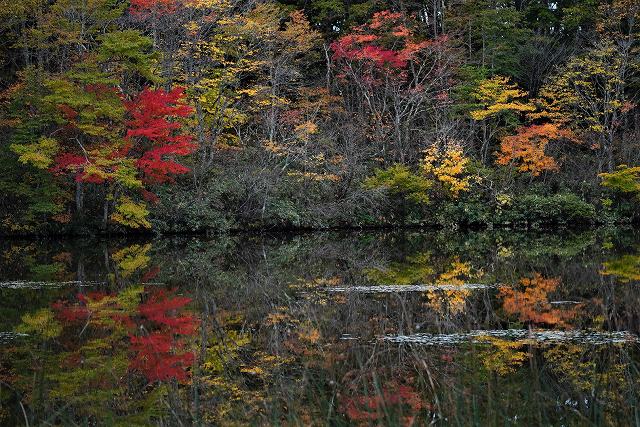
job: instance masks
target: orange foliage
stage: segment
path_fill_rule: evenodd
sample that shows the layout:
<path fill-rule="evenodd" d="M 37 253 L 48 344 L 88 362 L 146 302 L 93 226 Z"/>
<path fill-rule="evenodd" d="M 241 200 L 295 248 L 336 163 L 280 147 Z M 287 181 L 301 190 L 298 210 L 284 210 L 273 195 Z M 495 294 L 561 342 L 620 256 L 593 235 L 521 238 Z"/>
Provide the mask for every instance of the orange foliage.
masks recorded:
<path fill-rule="evenodd" d="M 510 287 L 501 287 L 499 295 L 503 300 L 503 308 L 506 313 L 519 316 L 519 320 L 523 322 L 529 322 L 535 324 L 566 326 L 566 322 L 576 316 L 576 307 L 569 309 L 554 308 L 549 300 L 549 294 L 555 291 L 560 283 L 560 278 L 545 278 L 538 273 L 535 273 L 533 278 L 524 278 L 519 281 L 524 290 L 516 290 Z"/>
<path fill-rule="evenodd" d="M 544 171 L 558 171 L 558 165 L 554 158 L 545 154 L 545 149 L 550 141 L 561 139 L 565 139 L 574 140 L 574 135 L 570 130 L 562 129 L 558 125 L 551 123 L 546 124 L 525 126 L 519 128 L 516 135 L 509 136 L 502 138 L 500 150 L 497 154 L 497 163 L 503 165 L 514 163 L 518 164 L 518 170 L 522 172 L 529 172 L 534 176 L 538 176 Z"/>

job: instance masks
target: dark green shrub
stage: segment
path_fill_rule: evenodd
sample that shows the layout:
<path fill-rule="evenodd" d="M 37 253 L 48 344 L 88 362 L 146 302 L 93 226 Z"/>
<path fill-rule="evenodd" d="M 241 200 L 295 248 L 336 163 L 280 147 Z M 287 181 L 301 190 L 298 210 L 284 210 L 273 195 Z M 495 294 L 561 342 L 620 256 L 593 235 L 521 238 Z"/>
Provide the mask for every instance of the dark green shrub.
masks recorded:
<path fill-rule="evenodd" d="M 596 222 L 596 208 L 573 193 L 561 193 L 549 196 L 536 194 L 527 194 L 515 197 L 508 207 L 504 208 L 496 217 L 496 222 L 507 225 L 511 224 L 516 226 L 537 227 L 552 225 L 586 224 Z"/>

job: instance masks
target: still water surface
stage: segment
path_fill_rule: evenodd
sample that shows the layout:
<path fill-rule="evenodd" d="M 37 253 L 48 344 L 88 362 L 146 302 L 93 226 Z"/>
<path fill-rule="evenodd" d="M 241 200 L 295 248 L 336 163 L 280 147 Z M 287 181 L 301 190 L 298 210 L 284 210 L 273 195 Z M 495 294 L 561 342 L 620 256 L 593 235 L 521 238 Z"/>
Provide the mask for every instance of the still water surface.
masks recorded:
<path fill-rule="evenodd" d="M 602 229 L 560 234 L 519 234 L 511 232 L 362 232 L 218 237 L 209 239 L 185 237 L 144 240 L 89 239 L 0 242 L 0 425 L 379 425 L 640 425 L 640 362 L 640 233 L 626 229 Z"/>

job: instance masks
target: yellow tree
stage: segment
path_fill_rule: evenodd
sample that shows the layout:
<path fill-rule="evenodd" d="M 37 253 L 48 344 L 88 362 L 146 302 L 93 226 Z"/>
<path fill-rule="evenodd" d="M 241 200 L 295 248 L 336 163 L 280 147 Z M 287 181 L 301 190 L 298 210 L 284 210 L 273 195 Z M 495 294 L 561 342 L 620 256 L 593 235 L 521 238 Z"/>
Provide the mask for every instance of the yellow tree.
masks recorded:
<path fill-rule="evenodd" d="M 277 6 L 271 3 L 264 3 L 257 6 L 247 14 L 234 18 L 237 34 L 250 51 L 250 58 L 255 64 L 254 72 L 246 76 L 254 81 L 253 90 L 259 101 L 257 105 L 259 108 L 258 115 L 265 129 L 267 143 L 274 143 L 279 131 L 279 115 L 290 103 L 296 88 L 301 86 L 302 74 L 299 69 L 303 60 L 320 43 L 320 34 L 312 28 L 302 12 L 298 11 L 286 14 Z"/>
<path fill-rule="evenodd" d="M 425 156 L 422 163 L 423 172 L 428 176 L 434 177 L 436 181 L 440 183 L 453 198 L 457 198 L 461 192 L 468 191 L 471 179 L 467 172 L 467 167 L 469 163 L 469 159 L 465 156 L 463 150 L 459 144 L 452 143 L 441 149 L 434 145 L 425 150 Z"/>
<path fill-rule="evenodd" d="M 599 171 L 611 172 L 614 168 L 614 155 L 616 138 L 623 121 L 623 117 L 635 107 L 628 89 L 629 83 L 640 70 L 640 65 L 637 60 L 638 49 L 636 37 L 637 23 L 640 13 L 640 3 L 632 0 L 616 0 L 609 4 L 602 5 L 599 11 L 598 38 L 592 48 L 580 55 L 574 57 L 541 89 L 541 102 L 544 114 L 556 120 L 568 123 L 575 132 L 591 143 L 591 147 L 598 152 Z"/>
<path fill-rule="evenodd" d="M 591 147 L 599 152 L 599 170 L 612 171 L 614 166 L 613 147 L 617 130 L 621 123 L 621 117 L 630 107 L 625 90 L 628 64 L 626 59 L 612 42 L 604 40 L 588 52 L 573 58 L 541 89 L 541 103 L 545 114 L 554 120 L 563 120 L 568 122 L 574 130 L 591 143 Z"/>
<path fill-rule="evenodd" d="M 495 76 L 490 78 L 482 80 L 472 94 L 477 107 L 469 112 L 472 119 L 481 123 L 482 130 L 480 155 L 483 163 L 487 163 L 490 144 L 499 129 L 499 124 L 503 122 L 510 125 L 518 122 L 518 115 L 534 111 L 535 107 L 525 100 L 527 93 L 519 88 L 506 77 L 500 76 Z"/>

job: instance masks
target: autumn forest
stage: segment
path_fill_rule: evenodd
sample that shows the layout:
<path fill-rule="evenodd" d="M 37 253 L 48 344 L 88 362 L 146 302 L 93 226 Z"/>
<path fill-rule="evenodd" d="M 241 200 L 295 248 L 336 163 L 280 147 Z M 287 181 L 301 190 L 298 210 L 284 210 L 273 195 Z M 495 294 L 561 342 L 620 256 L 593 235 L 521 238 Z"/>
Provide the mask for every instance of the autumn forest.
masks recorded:
<path fill-rule="evenodd" d="M 502 1 L 470 0 L 432 1 L 248 0 L 1 0 L 0 5 L 0 232 L 4 234 L 175 232 L 414 225 L 535 228 L 553 226 L 634 222 L 640 218 L 637 199 L 640 194 L 639 118 L 640 68 L 638 49 L 640 3 L 634 0 Z"/>
<path fill-rule="evenodd" d="M 0 0 L 0 426 L 484 426 L 637 426 L 640 421 L 640 0 Z"/>

